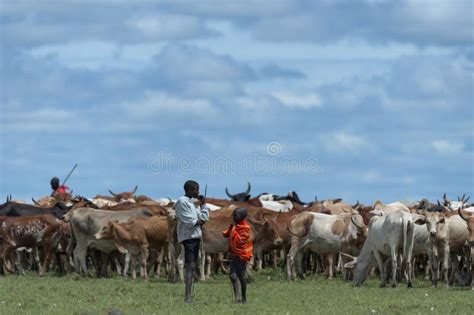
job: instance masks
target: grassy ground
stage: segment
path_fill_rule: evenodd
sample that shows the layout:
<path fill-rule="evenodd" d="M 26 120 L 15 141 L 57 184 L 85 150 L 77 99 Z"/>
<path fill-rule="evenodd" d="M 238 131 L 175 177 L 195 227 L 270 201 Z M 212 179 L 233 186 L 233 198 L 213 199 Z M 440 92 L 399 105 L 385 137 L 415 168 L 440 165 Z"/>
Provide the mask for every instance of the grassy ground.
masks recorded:
<path fill-rule="evenodd" d="M 249 303 L 245 305 L 235 305 L 231 303 L 231 291 L 230 282 L 226 276 L 219 275 L 203 283 L 195 283 L 195 305 L 186 305 L 182 304 L 184 288 L 183 284 L 169 284 L 160 279 L 159 281 L 153 279 L 146 284 L 139 280 L 133 281 L 116 277 L 107 279 L 83 278 L 76 275 L 61 277 L 50 275 L 40 278 L 33 272 L 23 276 L 8 275 L 0 279 L 0 314 L 106 314 L 113 309 L 124 314 L 204 314 L 228 313 L 235 314 L 376 314 L 427 314 L 474 314 L 474 292 L 463 288 L 446 289 L 443 285 L 435 289 L 430 287 L 429 282 L 419 279 L 414 281 L 414 288 L 408 289 L 402 285 L 396 288 L 379 288 L 379 279 L 371 279 L 361 288 L 354 288 L 339 278 L 329 281 L 321 277 L 310 277 L 306 280 L 290 283 L 285 281 L 284 274 L 273 271 L 262 271 L 256 275 L 254 282 L 249 285 Z"/>

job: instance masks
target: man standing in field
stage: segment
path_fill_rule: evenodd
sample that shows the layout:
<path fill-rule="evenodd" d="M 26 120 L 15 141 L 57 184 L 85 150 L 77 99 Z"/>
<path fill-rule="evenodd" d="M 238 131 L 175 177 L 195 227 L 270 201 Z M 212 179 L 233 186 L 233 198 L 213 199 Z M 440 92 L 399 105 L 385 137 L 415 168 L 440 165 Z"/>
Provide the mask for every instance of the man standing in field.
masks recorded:
<path fill-rule="evenodd" d="M 184 185 L 185 196 L 179 198 L 175 204 L 176 214 L 178 220 L 177 229 L 177 234 L 178 242 L 183 244 L 185 253 L 185 303 L 192 303 L 192 289 L 193 279 L 200 247 L 200 243 L 202 234 L 201 226 L 209 220 L 209 209 L 205 204 L 205 197 L 199 194 L 199 184 L 191 180 L 187 180 Z"/>

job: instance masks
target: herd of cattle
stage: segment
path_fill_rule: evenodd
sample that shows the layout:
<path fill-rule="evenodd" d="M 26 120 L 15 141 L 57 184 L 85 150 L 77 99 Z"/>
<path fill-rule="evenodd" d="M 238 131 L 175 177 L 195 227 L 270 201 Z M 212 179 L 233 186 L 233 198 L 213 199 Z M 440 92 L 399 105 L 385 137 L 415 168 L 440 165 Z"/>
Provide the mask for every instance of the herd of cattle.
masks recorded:
<path fill-rule="evenodd" d="M 379 273 L 382 287 L 390 280 L 392 286 L 403 281 L 410 288 L 414 275 L 421 274 L 431 280 L 434 287 L 441 277 L 448 287 L 453 284 L 474 287 L 474 205 L 464 196 L 452 202 L 445 194 L 442 202 L 432 203 L 425 199 L 418 202 L 396 202 L 387 204 L 377 201 L 372 205 L 348 204 L 339 199 L 318 200 L 308 203 L 302 202 L 294 191 L 282 196 L 264 193 L 252 198 L 249 183 L 246 192 L 232 194 L 225 188 L 229 199 L 206 198 L 211 211 L 210 220 L 203 226 L 202 249 L 198 276 L 204 281 L 213 272 L 228 272 L 226 255 L 229 245 L 221 233 L 229 226 L 233 209 L 244 205 L 248 210 L 254 247 L 254 256 L 248 270 L 269 267 L 286 266 L 288 280 L 303 278 L 309 272 L 324 273 L 330 279 L 338 273 L 359 287 L 370 274 Z M 24 273 L 25 269 L 37 270 L 40 276 L 50 269 L 62 274 L 74 271 L 83 275 L 90 275 L 89 269 L 93 268 L 98 277 L 106 277 L 111 270 L 125 276 L 136 278 L 137 260 L 141 276 L 146 280 L 150 271 L 158 278 L 163 269 L 169 281 L 175 282 L 183 278 L 183 252 L 176 239 L 176 218 L 172 199 L 154 200 L 146 196 L 136 195 L 137 187 L 132 191 L 98 196 L 91 199 L 67 194 L 35 200 L 30 204 L 7 197 L 7 201 L 0 206 L 0 272 Z"/>

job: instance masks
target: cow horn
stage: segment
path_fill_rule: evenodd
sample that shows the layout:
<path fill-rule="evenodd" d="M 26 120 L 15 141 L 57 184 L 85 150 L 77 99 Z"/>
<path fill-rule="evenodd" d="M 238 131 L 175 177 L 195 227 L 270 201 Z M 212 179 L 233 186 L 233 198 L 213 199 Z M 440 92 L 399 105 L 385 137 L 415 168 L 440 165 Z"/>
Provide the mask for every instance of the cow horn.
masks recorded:
<path fill-rule="evenodd" d="M 247 194 L 249 194 L 251 190 L 251 186 L 250 182 L 248 182 L 248 186 L 246 192 L 245 190 L 245 194 L 249 195 Z"/>
<path fill-rule="evenodd" d="M 446 193 L 444 193 L 443 198 L 443 200 L 445 204 L 449 204 L 450 202 L 446 195 Z"/>
<path fill-rule="evenodd" d="M 226 187 L 225 191 L 227 195 L 229 198 L 233 198 L 233 195 L 230 194 L 227 187 Z"/>
<path fill-rule="evenodd" d="M 31 198 L 33 203 L 36 205 L 40 206 L 40 205 L 33 197 Z"/>
<path fill-rule="evenodd" d="M 439 206 L 441 206 L 441 204 L 439 200 L 437 200 L 438 207 Z"/>
<path fill-rule="evenodd" d="M 464 202 L 465 197 L 465 193 L 464 193 L 460 201 L 463 201 Z"/>
<path fill-rule="evenodd" d="M 138 186 L 136 185 L 131 193 L 131 195 L 134 195 L 136 192 L 138 188 Z"/>
<path fill-rule="evenodd" d="M 351 221 L 357 228 L 362 229 L 363 229 L 363 226 L 361 226 L 355 222 L 354 217 L 354 215 L 351 216 Z"/>
<path fill-rule="evenodd" d="M 468 219 L 464 216 L 463 215 L 461 208 L 460 206 L 458 209 L 458 213 L 463 220 L 468 221 Z"/>
<path fill-rule="evenodd" d="M 315 197 L 314 201 L 317 201 L 318 199 L 316 194 Z"/>
<path fill-rule="evenodd" d="M 357 200 L 357 202 L 353 207 L 353 208 L 357 208 L 359 205 L 359 200 Z"/>
<path fill-rule="evenodd" d="M 120 197 L 118 195 L 113 192 L 109 189 L 110 190 L 108 190 L 111 195 L 116 197 Z"/>
<path fill-rule="evenodd" d="M 470 196 L 468 196 L 464 201 L 465 205 L 467 203 L 470 198 Z"/>

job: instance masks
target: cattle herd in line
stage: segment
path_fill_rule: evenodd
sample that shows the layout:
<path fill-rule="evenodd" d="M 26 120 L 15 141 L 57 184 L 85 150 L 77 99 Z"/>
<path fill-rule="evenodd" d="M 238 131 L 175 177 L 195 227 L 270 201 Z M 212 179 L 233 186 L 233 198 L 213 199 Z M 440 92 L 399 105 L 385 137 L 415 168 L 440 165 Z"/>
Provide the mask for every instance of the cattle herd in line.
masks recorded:
<path fill-rule="evenodd" d="M 226 255 L 228 248 L 227 240 L 220 233 L 230 225 L 232 210 L 241 205 L 248 209 L 254 247 L 254 257 L 249 265 L 249 269 L 286 267 L 287 279 L 304 278 L 307 273 L 324 273 L 329 279 L 340 272 L 345 280 L 352 280 L 354 285 L 360 286 L 369 275 L 378 273 L 383 287 L 388 281 L 394 286 L 402 281 L 410 288 L 414 276 L 421 274 L 435 286 L 441 278 L 447 286 L 453 285 L 470 286 L 474 291 L 474 205 L 468 203 L 469 197 L 458 197 L 456 202 L 449 200 L 446 195 L 434 204 L 426 199 L 416 202 L 396 202 L 387 204 L 377 201 L 372 205 L 348 204 L 339 199 L 317 200 L 308 203 L 302 202 L 294 191 L 282 196 L 264 193 L 252 198 L 250 182 L 245 192 L 233 195 L 225 188 L 229 199 L 205 198 L 211 210 L 210 219 L 203 227 L 202 247 L 198 277 L 202 280 L 217 272 L 228 272 Z M 110 271 L 136 279 L 136 268 L 146 281 L 150 272 L 159 277 L 161 272 L 166 272 L 168 281 L 175 282 L 183 279 L 183 252 L 176 239 L 176 217 L 171 198 L 155 200 L 143 195 L 136 195 L 137 186 L 133 191 L 96 196 L 91 199 L 65 194 L 42 198 L 30 204 L 7 197 L 7 201 L 0 206 L 0 272 L 24 273 L 25 269 L 36 270 L 41 277 L 48 269 L 61 274 L 74 271 L 83 275 L 90 275 L 91 267 L 98 277 L 106 277 Z"/>

